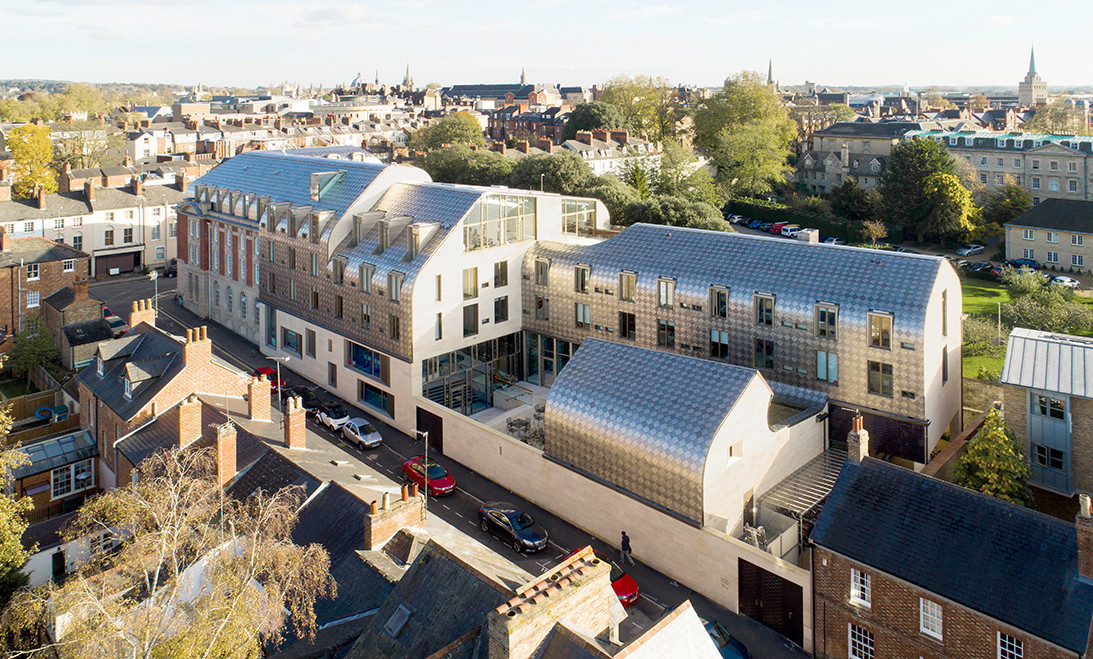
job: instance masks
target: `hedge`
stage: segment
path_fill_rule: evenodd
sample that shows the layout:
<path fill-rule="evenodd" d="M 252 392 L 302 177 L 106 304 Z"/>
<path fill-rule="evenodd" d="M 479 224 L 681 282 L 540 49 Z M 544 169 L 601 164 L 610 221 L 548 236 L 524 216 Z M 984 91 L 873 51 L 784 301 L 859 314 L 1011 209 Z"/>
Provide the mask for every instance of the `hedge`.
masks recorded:
<path fill-rule="evenodd" d="M 725 214 L 734 213 L 758 220 L 776 222 L 784 221 L 800 225 L 803 228 L 817 229 L 821 234 L 845 240 L 851 243 L 866 242 L 860 223 L 838 216 L 797 209 L 780 203 L 748 198 L 732 198 L 724 205 Z M 895 244 L 904 243 L 905 237 L 901 227 L 888 227 L 888 242 Z"/>

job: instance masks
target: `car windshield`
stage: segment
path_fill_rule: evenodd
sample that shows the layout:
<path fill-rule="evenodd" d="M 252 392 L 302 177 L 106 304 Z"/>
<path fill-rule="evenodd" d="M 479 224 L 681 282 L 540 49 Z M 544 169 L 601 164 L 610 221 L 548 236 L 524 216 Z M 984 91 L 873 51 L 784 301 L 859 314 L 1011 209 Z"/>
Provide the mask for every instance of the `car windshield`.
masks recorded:
<path fill-rule="evenodd" d="M 377 432 L 375 427 L 370 424 L 364 424 L 359 426 L 359 431 L 363 434 L 371 434 Z"/>
<path fill-rule="evenodd" d="M 427 475 L 430 480 L 436 480 L 444 478 L 447 476 L 446 470 L 438 464 L 430 464 L 427 468 Z"/>
<path fill-rule="evenodd" d="M 336 418 L 340 418 L 348 415 L 344 408 L 339 405 L 328 406 L 327 411 L 329 417 Z"/>
<path fill-rule="evenodd" d="M 614 562 L 610 562 L 610 580 L 613 582 L 617 581 L 627 574 L 618 566 Z"/>
<path fill-rule="evenodd" d="M 728 645 L 730 636 L 728 632 L 720 622 L 716 621 L 706 622 L 705 627 L 707 631 L 716 644 L 719 649 Z"/>
<path fill-rule="evenodd" d="M 534 520 L 529 514 L 520 512 L 521 513 L 514 513 L 508 517 L 513 525 L 514 529 L 518 530 L 532 527 L 534 524 Z"/>

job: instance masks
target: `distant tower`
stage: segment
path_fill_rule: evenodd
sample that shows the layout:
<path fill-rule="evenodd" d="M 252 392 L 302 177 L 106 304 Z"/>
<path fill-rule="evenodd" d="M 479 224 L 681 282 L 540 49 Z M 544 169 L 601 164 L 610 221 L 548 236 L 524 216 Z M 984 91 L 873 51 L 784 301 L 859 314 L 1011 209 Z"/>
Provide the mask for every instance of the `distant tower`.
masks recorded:
<path fill-rule="evenodd" d="M 1018 95 L 1019 106 L 1028 107 L 1046 103 L 1048 98 L 1046 81 L 1045 83 L 1036 71 L 1034 49 L 1030 49 L 1030 59 L 1029 70 L 1024 81 L 1019 82 Z"/>
<path fill-rule="evenodd" d="M 520 80 L 520 84 L 522 85 L 526 85 L 527 83 L 526 73 L 524 68 L 522 68 Z"/>
<path fill-rule="evenodd" d="M 412 77 L 411 77 L 409 64 L 407 63 L 406 71 L 403 82 L 403 87 L 412 91 L 414 87 Z"/>
<path fill-rule="evenodd" d="M 379 80 L 378 69 L 376 70 L 375 79 L 375 84 L 378 89 L 379 86 Z"/>
<path fill-rule="evenodd" d="M 772 62 L 772 59 L 768 61 L 768 72 L 767 85 L 774 85 Z"/>

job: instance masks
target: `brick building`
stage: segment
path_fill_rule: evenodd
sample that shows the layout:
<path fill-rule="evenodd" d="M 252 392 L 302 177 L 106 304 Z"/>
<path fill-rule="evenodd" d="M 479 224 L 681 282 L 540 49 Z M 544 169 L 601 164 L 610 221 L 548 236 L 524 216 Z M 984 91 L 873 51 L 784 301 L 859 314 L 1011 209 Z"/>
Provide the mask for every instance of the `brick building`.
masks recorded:
<path fill-rule="evenodd" d="M 71 247 L 38 237 L 13 238 L 0 226 L 0 352 L 5 352 L 12 347 L 11 339 L 16 333 L 41 320 L 43 300 L 63 288 L 74 285 L 77 280 L 87 278 L 90 273 L 90 260 L 87 254 Z"/>
<path fill-rule="evenodd" d="M 103 315 L 103 302 L 89 293 L 87 279 L 81 279 L 69 287 L 62 288 L 45 299 L 42 306 L 42 316 L 46 329 L 55 340 L 63 365 L 70 370 L 75 370 L 92 360 L 98 341 L 113 339 L 113 332 Z"/>
<path fill-rule="evenodd" d="M 851 461 L 846 464 L 811 535 L 814 592 L 815 656 L 860 659 L 900 657 L 987 659 L 1077 658 L 1087 656 L 1093 607 L 1093 518 L 1089 517 L 1088 497 L 1077 526 L 961 487 L 866 457 L 854 461 L 865 452 L 851 450 Z"/>

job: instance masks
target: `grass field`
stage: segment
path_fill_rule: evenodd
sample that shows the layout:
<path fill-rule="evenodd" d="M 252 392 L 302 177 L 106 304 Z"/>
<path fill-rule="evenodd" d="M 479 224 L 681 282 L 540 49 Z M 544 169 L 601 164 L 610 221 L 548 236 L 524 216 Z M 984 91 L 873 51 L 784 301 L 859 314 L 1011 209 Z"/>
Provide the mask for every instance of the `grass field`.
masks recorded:
<path fill-rule="evenodd" d="M 9 398 L 15 398 L 30 393 L 35 393 L 39 390 L 32 384 L 28 387 L 28 383 L 25 378 L 17 381 L 11 381 L 0 383 L 0 391 Z"/>
<path fill-rule="evenodd" d="M 1010 301 L 1008 293 L 999 283 L 969 278 L 962 281 L 963 291 L 963 312 L 972 315 L 987 315 L 995 317 L 998 311 L 998 302 L 1005 303 Z"/>

